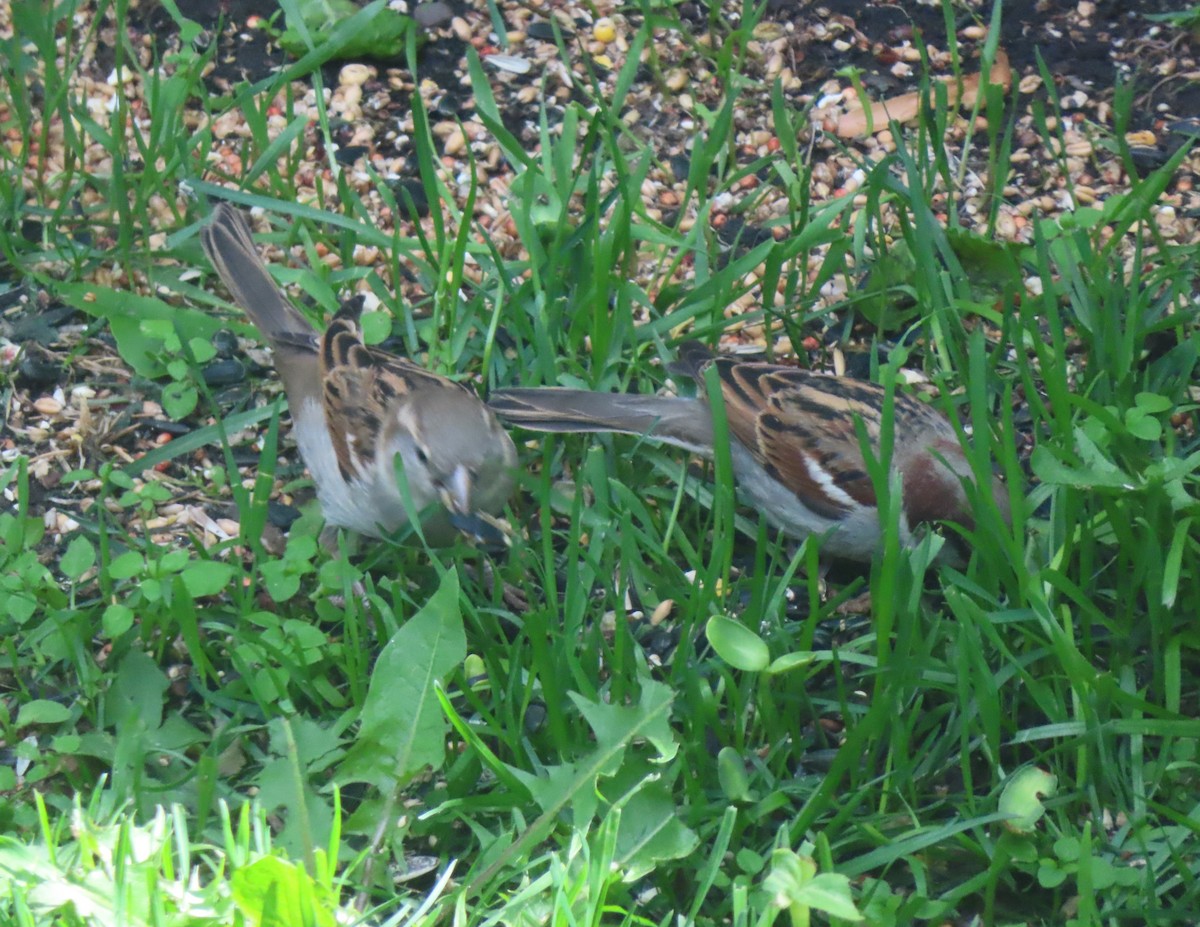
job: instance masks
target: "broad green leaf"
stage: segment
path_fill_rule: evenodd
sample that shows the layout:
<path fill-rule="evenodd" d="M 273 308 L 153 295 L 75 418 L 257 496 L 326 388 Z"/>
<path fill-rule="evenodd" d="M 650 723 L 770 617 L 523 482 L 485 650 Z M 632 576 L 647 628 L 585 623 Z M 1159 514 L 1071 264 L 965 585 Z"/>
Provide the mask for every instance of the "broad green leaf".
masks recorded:
<path fill-rule="evenodd" d="M 461 614 L 457 573 L 451 570 L 444 574 L 438 589 L 423 607 L 397 631 L 383 649 L 375 666 L 362 714 L 361 730 L 341 769 L 342 781 L 367 781 L 386 791 L 407 780 L 426 767 L 441 768 L 445 758 L 445 739 L 449 726 L 442 712 L 435 691 L 445 676 L 462 663 L 467 653 Z"/>
<path fill-rule="evenodd" d="M 1126 410 L 1125 417 L 1126 427 L 1133 436 L 1143 440 L 1152 441 L 1158 441 L 1161 437 L 1163 429 L 1160 421 L 1153 415 L 1138 407 Z"/>
<path fill-rule="evenodd" d="M 297 0 L 285 6 L 288 28 L 279 38 L 279 45 L 298 58 L 307 54 L 310 46 L 304 35 L 305 30 L 315 49 L 328 45 L 329 58 L 344 60 L 364 58 L 393 59 L 404 54 L 407 33 L 413 24 L 412 19 L 380 3 L 361 9 L 351 0 Z M 294 18 L 294 12 L 298 12 L 303 21 L 303 30 Z"/>
<path fill-rule="evenodd" d="M 168 680 L 150 657 L 138 650 L 130 650 L 122 659 L 113 684 L 106 699 L 106 714 L 116 722 L 119 733 L 129 729 L 140 730 L 155 730 L 161 726 L 164 705 L 163 696 L 168 687 Z"/>
<path fill-rule="evenodd" d="M 674 732 L 670 725 L 668 708 L 674 696 L 669 687 L 646 678 L 642 683 L 641 697 L 636 705 L 614 705 L 586 699 L 576 693 L 571 693 L 571 698 L 594 732 L 597 745 L 603 748 L 614 748 L 634 738 L 650 742 L 658 752 L 657 762 L 665 762 L 675 757 L 678 747 Z"/>
<path fill-rule="evenodd" d="M 641 878 L 654 870 L 661 862 L 689 857 L 699 844 L 699 836 L 683 823 L 673 795 L 661 782 L 645 784 L 622 807 L 616 847 L 616 856 L 623 864 L 625 881 L 630 881 Z"/>
<path fill-rule="evenodd" d="M 1055 485 L 1064 485 L 1082 489 L 1095 488 L 1131 489 L 1136 487 L 1137 482 L 1114 464 L 1108 461 L 1094 458 L 1090 465 L 1086 462 L 1078 466 L 1070 464 L 1059 458 L 1057 452 L 1045 446 L 1039 446 L 1033 450 L 1030 463 L 1034 474 L 1044 483 Z"/>
<path fill-rule="evenodd" d="M 153 322 L 168 325 L 170 331 L 180 333 L 185 339 L 199 338 L 207 340 L 225 323 L 218 317 L 167 303 L 159 299 L 87 284 L 62 284 L 55 290 L 63 301 L 88 315 L 107 319 L 122 358 L 140 375 L 149 378 L 161 377 L 165 371 L 164 363 L 160 356 L 163 342 L 147 333 L 144 323 Z"/>
<path fill-rule="evenodd" d="M 34 724 L 58 724 L 68 721 L 71 716 L 70 710 L 67 706 L 54 701 L 43 699 L 36 699 L 23 704 L 18 712 L 17 727 L 22 727 Z"/>
<path fill-rule="evenodd" d="M 287 601 L 298 593 L 300 586 L 300 574 L 292 568 L 292 564 L 284 560 L 258 563 L 258 572 L 271 599 L 277 603 L 282 603 Z"/>
<path fill-rule="evenodd" d="M 1171 410 L 1174 404 L 1170 398 L 1156 393 L 1140 392 L 1135 398 L 1136 406 L 1149 414 L 1161 414 Z"/>
<path fill-rule="evenodd" d="M 196 408 L 199 396 L 197 389 L 188 383 L 180 381 L 176 381 L 168 384 L 163 388 L 161 396 L 163 408 L 169 418 L 176 421 L 182 420 L 188 417 Z"/>
<path fill-rule="evenodd" d="M 1073 836 L 1063 836 L 1053 842 L 1053 851 L 1060 861 L 1067 862 L 1077 862 L 1081 857 L 1082 851 L 1080 838 Z"/>
<path fill-rule="evenodd" d="M 377 344 L 383 341 L 391 334 L 393 318 L 389 313 L 377 311 L 365 312 L 360 316 L 359 322 L 363 340 L 367 344 Z"/>
<path fill-rule="evenodd" d="M 848 877 L 839 873 L 820 873 L 805 885 L 799 893 L 797 901 L 813 909 L 822 911 L 831 916 L 849 920 L 863 920 L 854 903 L 852 890 Z"/>

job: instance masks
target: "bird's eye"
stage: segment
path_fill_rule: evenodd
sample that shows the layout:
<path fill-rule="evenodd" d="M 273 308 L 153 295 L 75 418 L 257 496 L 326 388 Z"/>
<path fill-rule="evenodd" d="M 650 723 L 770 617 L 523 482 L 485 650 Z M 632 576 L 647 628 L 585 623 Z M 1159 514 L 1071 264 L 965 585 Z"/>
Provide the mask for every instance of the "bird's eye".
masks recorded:
<path fill-rule="evenodd" d="M 417 447 L 416 452 L 416 456 L 419 463 L 423 465 L 427 465 L 429 461 L 428 455 L 424 448 Z"/>

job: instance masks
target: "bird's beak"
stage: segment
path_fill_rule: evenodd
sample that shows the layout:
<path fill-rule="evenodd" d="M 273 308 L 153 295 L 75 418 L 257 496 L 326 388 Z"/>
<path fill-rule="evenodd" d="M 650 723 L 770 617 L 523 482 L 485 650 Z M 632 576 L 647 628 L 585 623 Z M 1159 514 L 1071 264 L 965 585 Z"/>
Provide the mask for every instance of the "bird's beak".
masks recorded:
<path fill-rule="evenodd" d="M 481 513 L 473 510 L 471 497 L 472 481 L 469 470 L 464 465 L 455 468 L 449 480 L 444 483 L 440 495 L 442 503 L 448 511 L 450 524 L 460 532 L 486 545 L 503 546 L 509 543 L 505 525 L 486 513 Z"/>
<path fill-rule="evenodd" d="M 471 477 L 467 467 L 460 465 L 455 468 L 450 477 L 443 486 L 441 494 L 441 501 L 452 514 L 467 515 L 471 513 Z"/>

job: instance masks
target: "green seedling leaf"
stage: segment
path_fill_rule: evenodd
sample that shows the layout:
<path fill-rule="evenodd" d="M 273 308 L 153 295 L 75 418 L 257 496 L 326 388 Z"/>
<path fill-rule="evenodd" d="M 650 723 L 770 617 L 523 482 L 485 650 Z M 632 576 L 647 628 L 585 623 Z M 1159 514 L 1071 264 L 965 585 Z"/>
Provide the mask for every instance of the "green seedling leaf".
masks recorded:
<path fill-rule="evenodd" d="M 1056 888 L 1067 880 L 1069 873 L 1055 864 L 1053 860 L 1044 860 L 1039 866 L 1037 872 L 1037 881 L 1042 887 L 1050 889 Z"/>
<path fill-rule="evenodd" d="M 839 873 L 817 873 L 816 863 L 809 857 L 799 855 L 789 849 L 777 849 L 772 853 L 771 868 L 763 884 L 778 907 L 788 909 L 794 924 L 810 923 L 810 910 L 820 910 L 832 916 L 855 921 L 862 920 L 862 916 L 855 906 L 849 878 Z"/>
<path fill-rule="evenodd" d="M 118 667 L 117 674 L 106 701 L 106 710 L 115 720 L 120 733 L 155 731 L 161 726 L 164 707 L 163 696 L 168 686 L 167 679 L 149 656 L 135 650 L 126 654 Z"/>
<path fill-rule="evenodd" d="M 109 605 L 105 610 L 102 617 L 102 628 L 105 636 L 111 639 L 116 638 L 127 632 L 132 627 L 134 619 L 134 611 L 123 604 L 115 603 Z"/>
<path fill-rule="evenodd" d="M 266 591 L 273 601 L 277 603 L 286 602 L 299 592 L 301 579 L 301 571 L 295 570 L 293 564 L 284 560 L 261 563 L 258 567 L 259 573 Z"/>
<path fill-rule="evenodd" d="M 182 570 L 181 578 L 189 594 L 194 598 L 216 595 L 227 588 L 233 576 L 233 568 L 230 564 L 212 561 L 197 561 L 191 563 Z"/>
<path fill-rule="evenodd" d="M 14 594 L 8 596 L 5 611 L 9 618 L 19 625 L 26 623 L 37 611 L 37 601 L 29 596 Z"/>
<path fill-rule="evenodd" d="M 1135 398 L 1136 406 L 1148 414 L 1162 414 L 1172 410 L 1174 403 L 1170 398 L 1156 393 L 1140 392 Z"/>
<path fill-rule="evenodd" d="M 110 563 L 108 569 L 109 576 L 114 579 L 129 579 L 144 572 L 146 567 L 144 557 L 136 551 L 129 551 L 113 559 Z"/>
<path fill-rule="evenodd" d="M 275 602 L 283 602 L 293 597 L 299 591 L 301 579 L 315 570 L 313 561 L 317 553 L 317 540 L 310 536 L 299 535 L 293 532 L 288 541 L 287 547 L 281 560 L 261 561 L 257 564 L 258 572 L 268 593 Z M 339 569 L 342 564 L 345 569 L 354 570 L 345 558 L 336 558 L 327 562 L 322 568 Z M 343 584 L 335 582 L 326 584 L 328 588 L 341 589 Z"/>
<path fill-rule="evenodd" d="M 190 563 L 190 552 L 183 549 L 168 550 L 157 561 L 150 564 L 151 572 L 158 577 L 179 573 Z"/>
<path fill-rule="evenodd" d="M 1046 771 L 1030 765 L 1020 770 L 1009 779 L 1000 795 L 998 810 L 1009 817 L 1005 822 L 1006 828 L 1018 834 L 1030 832 L 1046 811 L 1041 799 L 1055 795 L 1058 777 Z"/>
<path fill-rule="evenodd" d="M 193 360 L 197 363 L 205 363 L 213 359 L 216 355 L 216 349 L 211 341 L 199 338 L 191 338 L 188 342 L 189 347 Z"/>
<path fill-rule="evenodd" d="M 81 536 L 76 536 L 69 544 L 66 551 L 60 561 L 60 568 L 65 576 L 72 580 L 77 580 L 94 565 L 96 558 L 95 550 L 90 541 Z"/>
<path fill-rule="evenodd" d="M 163 408 L 169 418 L 176 421 L 183 420 L 193 412 L 197 406 L 199 395 L 196 388 L 187 383 L 181 382 L 173 382 L 164 387 L 161 396 Z"/>
<path fill-rule="evenodd" d="M 1163 430 L 1161 422 L 1155 415 L 1147 413 L 1144 409 L 1136 407 L 1126 410 L 1125 417 L 1125 424 L 1130 434 L 1139 439 L 1150 441 L 1157 441 L 1161 438 Z"/>
<path fill-rule="evenodd" d="M 142 333 L 149 338 L 161 342 L 163 347 L 169 352 L 173 354 L 180 351 L 183 345 L 171 319 L 149 318 L 141 321 L 140 326 Z M 166 362 L 166 370 L 173 376 L 181 376 L 187 373 L 187 364 L 181 357 Z"/>
<path fill-rule="evenodd" d="M 374 312 L 364 312 L 360 317 L 359 322 L 363 340 L 367 344 L 377 344 L 383 341 L 392 333 L 392 316 L 385 312 L 372 311 Z"/>
<path fill-rule="evenodd" d="M 317 574 L 322 588 L 337 591 L 350 589 L 354 584 L 363 581 L 363 572 L 346 557 L 335 557 L 320 564 Z M 308 545 L 299 549 L 294 556 L 289 545 L 287 560 L 294 562 L 306 572 L 310 571 L 312 562 L 317 556 L 317 539 L 311 537 L 311 552 L 306 553 Z"/>
<path fill-rule="evenodd" d="M 709 641 L 719 656 L 734 668 L 746 671 L 757 672 L 765 670 L 770 662 L 768 647 L 761 637 L 737 621 L 721 616 L 711 617 L 706 626 L 706 634 Z"/>
<path fill-rule="evenodd" d="M 1101 225 L 1106 221 L 1104 213 L 1092 207 L 1081 207 L 1071 212 L 1062 214 L 1057 221 L 1058 228 L 1068 231 L 1093 229 Z"/>
<path fill-rule="evenodd" d="M 1170 398 L 1156 393 L 1142 392 L 1136 396 L 1134 407 L 1126 410 L 1124 418 L 1126 426 L 1131 434 L 1143 440 L 1156 441 L 1162 437 L 1163 427 L 1160 417 L 1171 410 L 1174 404 Z"/>
<path fill-rule="evenodd" d="M 768 861 L 762 855 L 744 847 L 736 852 L 735 859 L 739 869 L 746 874 L 755 875 L 762 871 Z"/>
<path fill-rule="evenodd" d="M 1009 855 L 1013 860 L 1029 864 L 1035 863 L 1039 857 L 1038 845 L 1033 838 L 1026 835 L 1020 835 L 1011 832 L 1005 835 L 1005 845 Z"/>
<path fill-rule="evenodd" d="M 1078 837 L 1066 836 L 1055 840 L 1053 846 L 1053 851 L 1061 862 L 1074 863 L 1080 861 L 1082 854 L 1081 842 Z"/>

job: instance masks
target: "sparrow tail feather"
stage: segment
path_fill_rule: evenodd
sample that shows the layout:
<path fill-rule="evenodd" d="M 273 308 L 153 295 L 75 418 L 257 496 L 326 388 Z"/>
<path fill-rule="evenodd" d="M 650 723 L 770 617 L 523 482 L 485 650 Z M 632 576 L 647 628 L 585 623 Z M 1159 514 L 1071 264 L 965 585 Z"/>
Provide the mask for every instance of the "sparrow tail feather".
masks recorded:
<path fill-rule="evenodd" d="M 516 388 L 497 390 L 489 400 L 489 406 L 503 420 L 534 431 L 549 432 L 614 432 L 649 436 L 696 452 L 710 453 L 713 442 L 711 416 L 703 404 L 694 399 L 595 392 L 560 388 Z"/>
<path fill-rule="evenodd" d="M 311 346 L 315 328 L 282 294 L 264 265 L 253 242 L 249 225 L 242 211 L 226 203 L 216 206 L 212 219 L 200 232 L 202 246 L 225 286 L 238 304 L 267 338 L 275 343 L 296 346 L 307 341 Z"/>

